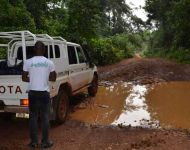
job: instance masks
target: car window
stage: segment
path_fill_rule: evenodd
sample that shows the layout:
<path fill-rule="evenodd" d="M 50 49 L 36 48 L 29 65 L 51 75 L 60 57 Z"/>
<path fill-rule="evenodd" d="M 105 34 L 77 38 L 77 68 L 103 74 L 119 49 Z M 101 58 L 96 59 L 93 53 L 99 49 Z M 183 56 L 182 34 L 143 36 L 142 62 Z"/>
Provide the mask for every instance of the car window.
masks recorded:
<path fill-rule="evenodd" d="M 58 45 L 55 45 L 55 58 L 60 58 L 60 49 Z"/>
<path fill-rule="evenodd" d="M 76 47 L 79 60 L 79 63 L 84 63 L 85 62 L 85 58 L 81 48 L 80 47 Z"/>
<path fill-rule="evenodd" d="M 35 54 L 34 50 L 34 46 L 27 46 L 26 49 L 26 59 L 28 59 L 32 58 Z M 22 60 L 23 60 L 23 54 L 22 47 L 19 47 L 17 53 L 17 59 Z M 45 52 L 44 57 L 48 58 L 48 52 L 47 54 L 48 50 L 48 46 L 45 46 Z"/>
<path fill-rule="evenodd" d="M 69 60 L 69 64 L 77 64 L 77 59 L 75 49 L 73 46 L 68 46 L 68 54 Z"/>
<path fill-rule="evenodd" d="M 35 54 L 34 50 L 34 46 L 27 46 L 26 49 L 26 57 L 27 59 L 32 58 Z M 49 55 L 51 56 L 48 57 L 48 47 L 46 44 L 45 48 L 45 52 L 44 57 L 48 58 L 54 58 L 53 55 L 53 50 L 52 45 L 48 45 L 50 46 L 50 51 Z M 22 46 L 21 45 L 18 49 L 17 54 L 17 59 L 22 60 L 23 58 Z M 55 45 L 55 56 L 56 58 L 60 58 L 60 49 L 58 45 Z"/>
<path fill-rule="evenodd" d="M 45 46 L 45 52 L 44 57 L 48 58 L 48 46 Z"/>
<path fill-rule="evenodd" d="M 32 58 L 35 54 L 34 50 L 34 46 L 26 46 L 26 59 Z M 17 54 L 17 59 L 22 60 L 23 60 L 23 54 L 22 47 L 21 45 L 18 49 Z"/>
<path fill-rule="evenodd" d="M 49 58 L 54 58 L 53 55 L 53 48 L 51 44 L 50 47 L 50 54 Z"/>

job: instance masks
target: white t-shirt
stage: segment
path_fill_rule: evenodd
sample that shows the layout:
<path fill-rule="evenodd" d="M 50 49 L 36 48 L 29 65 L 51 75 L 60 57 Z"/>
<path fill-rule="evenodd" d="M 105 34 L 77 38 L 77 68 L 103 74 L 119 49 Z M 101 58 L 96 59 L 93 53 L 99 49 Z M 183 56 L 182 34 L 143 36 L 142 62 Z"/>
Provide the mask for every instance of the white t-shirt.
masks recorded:
<path fill-rule="evenodd" d="M 49 76 L 50 72 L 51 72 L 55 71 L 55 67 L 53 62 L 52 61 L 48 59 L 43 56 L 35 56 L 29 59 L 24 62 L 23 71 L 28 72 L 29 72 L 29 78 L 30 80 L 28 90 L 43 91 L 49 91 L 49 84 L 48 86 Z"/>

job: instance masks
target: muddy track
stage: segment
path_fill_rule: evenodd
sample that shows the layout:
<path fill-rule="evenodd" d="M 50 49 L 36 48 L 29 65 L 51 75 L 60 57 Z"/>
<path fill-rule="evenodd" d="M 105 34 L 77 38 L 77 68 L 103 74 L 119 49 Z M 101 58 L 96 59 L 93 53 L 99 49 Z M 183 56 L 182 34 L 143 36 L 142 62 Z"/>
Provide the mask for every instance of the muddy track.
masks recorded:
<path fill-rule="evenodd" d="M 103 126 L 91 125 L 75 121 L 68 120 L 65 124 L 57 126 L 58 125 L 52 125 L 50 129 L 50 137 L 55 142 L 54 146 L 50 150 L 120 150 L 189 150 L 190 144 L 190 135 L 188 130 L 172 129 L 146 129 L 140 128 L 124 127 L 121 125 L 115 127 L 111 126 Z M 160 59 L 155 59 L 133 58 L 131 59 L 124 60 L 116 64 L 104 67 L 99 67 L 100 80 L 117 81 L 132 81 L 136 83 L 149 84 L 157 82 L 172 81 L 190 81 L 190 65 L 177 64 L 173 62 Z M 28 126 L 28 119 L 17 119 L 10 121 L 5 121 L 0 118 L 0 150 L 28 150 L 27 144 L 29 143 Z"/>
<path fill-rule="evenodd" d="M 155 82 L 172 81 L 190 81 L 190 65 L 186 64 L 179 64 L 175 63 L 175 62 L 157 58 L 148 58 L 150 59 L 144 58 L 130 58 L 132 59 L 127 59 L 120 62 L 116 64 L 104 67 L 99 67 L 100 78 L 101 80 L 116 81 L 118 80 L 129 81 L 137 82 L 143 84 L 150 84 Z"/>

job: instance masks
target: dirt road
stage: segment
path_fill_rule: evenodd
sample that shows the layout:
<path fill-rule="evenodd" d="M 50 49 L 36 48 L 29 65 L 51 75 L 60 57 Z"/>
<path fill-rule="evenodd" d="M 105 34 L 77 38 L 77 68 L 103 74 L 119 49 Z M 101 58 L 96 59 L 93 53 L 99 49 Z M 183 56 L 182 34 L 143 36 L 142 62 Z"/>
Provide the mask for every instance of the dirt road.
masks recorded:
<path fill-rule="evenodd" d="M 50 137 L 55 143 L 54 147 L 50 149 L 53 150 L 123 150 L 190 150 L 190 135 L 188 130 L 172 129 L 148 129 L 128 127 L 124 127 L 120 125 L 116 127 L 110 126 L 103 126 L 91 125 L 81 122 L 74 121 L 68 120 L 65 124 L 57 126 L 52 124 L 50 131 Z M 149 84 L 158 82 L 171 81 L 190 81 L 190 65 L 177 64 L 173 62 L 160 59 L 153 59 L 131 58 L 133 59 L 124 60 L 117 64 L 99 68 L 100 76 L 100 80 L 117 81 L 132 81 L 136 83 L 145 84 Z M 18 119 L 11 121 L 4 121 L 0 118 L 0 150 L 28 150 L 27 145 L 29 141 L 28 132 L 28 119 Z"/>
<path fill-rule="evenodd" d="M 157 82 L 170 81 L 190 81 L 190 65 L 188 64 L 178 64 L 174 62 L 158 58 L 142 58 L 136 57 L 138 58 L 133 58 L 124 60 L 119 63 L 112 65 L 104 67 L 100 67 L 99 69 L 100 75 L 101 80 L 116 81 L 120 80 L 127 81 L 131 81 L 143 84 L 149 84 Z"/>

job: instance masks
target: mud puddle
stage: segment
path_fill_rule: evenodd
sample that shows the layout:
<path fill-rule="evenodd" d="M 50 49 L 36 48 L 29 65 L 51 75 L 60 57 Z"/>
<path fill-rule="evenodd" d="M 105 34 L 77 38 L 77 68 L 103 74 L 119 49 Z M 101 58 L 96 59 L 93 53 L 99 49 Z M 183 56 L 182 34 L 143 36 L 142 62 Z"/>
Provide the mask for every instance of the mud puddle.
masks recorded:
<path fill-rule="evenodd" d="M 70 119 L 98 125 L 118 125 L 129 126 L 127 125 L 134 126 L 150 126 L 151 114 L 148 111 L 148 107 L 145 101 L 145 95 L 147 91 L 147 87 L 142 85 L 134 85 L 131 83 L 122 82 L 113 84 L 108 83 L 104 82 L 102 86 L 100 86 L 97 94 L 95 98 L 87 98 L 86 102 L 80 104 L 75 107 L 74 112 L 70 114 Z M 152 125 L 156 126 L 155 123 L 151 122 L 151 126 Z"/>
<path fill-rule="evenodd" d="M 130 83 L 123 82 L 112 84 L 108 82 L 99 87 L 98 95 L 94 98 L 86 97 L 85 101 L 75 106 L 74 110 L 70 115 L 70 120 L 75 120 L 92 124 L 99 125 L 111 125 L 134 126 L 138 126 L 156 128 L 165 127 L 190 128 L 190 82 L 176 82 L 162 83 L 154 85 L 134 85 Z"/>
<path fill-rule="evenodd" d="M 167 83 L 164 83 L 156 85 L 150 89 L 146 97 L 146 102 L 148 106 L 148 112 L 150 112 L 151 117 L 155 120 L 159 120 L 160 125 L 163 127 L 173 127 L 177 128 L 190 129 L 190 82 L 171 82 Z"/>

